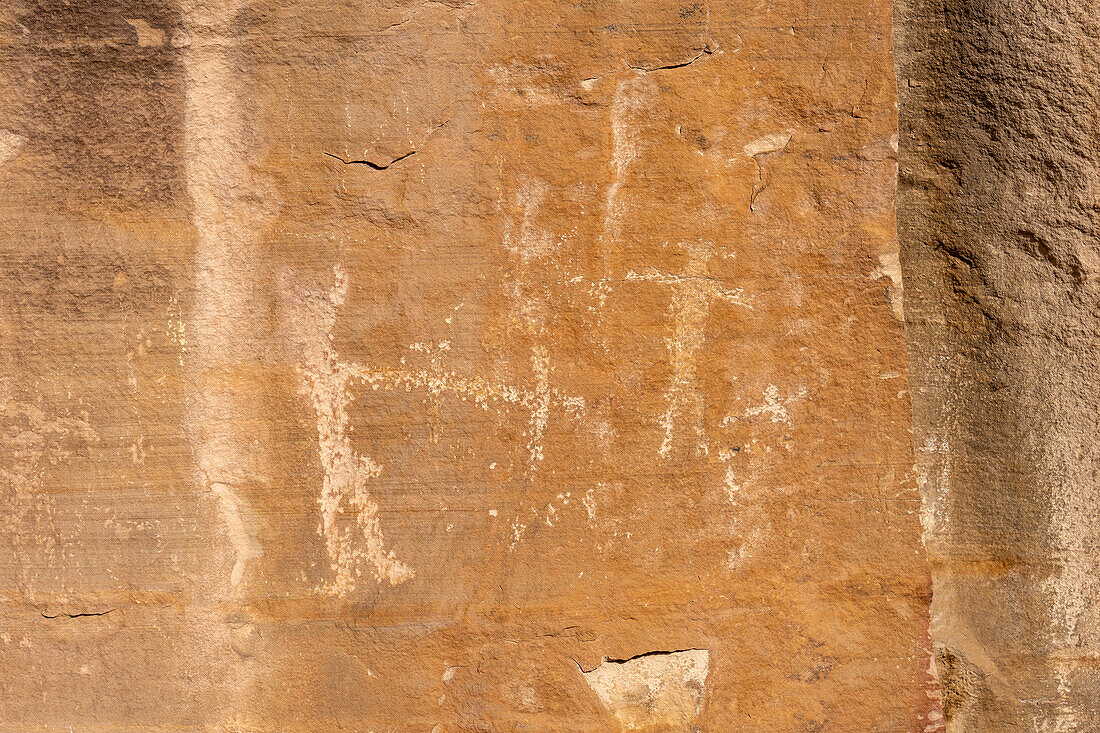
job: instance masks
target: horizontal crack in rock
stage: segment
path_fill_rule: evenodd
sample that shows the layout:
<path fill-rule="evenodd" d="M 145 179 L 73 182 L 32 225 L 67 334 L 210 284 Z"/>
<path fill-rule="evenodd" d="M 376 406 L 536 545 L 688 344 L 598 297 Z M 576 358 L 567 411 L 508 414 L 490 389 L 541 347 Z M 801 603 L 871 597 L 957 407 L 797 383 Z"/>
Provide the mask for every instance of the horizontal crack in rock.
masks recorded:
<path fill-rule="evenodd" d="M 44 613 L 39 614 L 44 618 L 48 619 L 67 618 L 95 617 L 104 616 L 118 610 L 113 608 L 104 611 L 98 612 L 62 613 L 54 614 L 52 615 Z"/>
<path fill-rule="evenodd" d="M 645 73 L 657 71 L 683 68 L 691 65 L 705 56 L 715 53 L 718 50 L 707 45 L 702 48 L 698 53 L 687 61 L 652 67 L 638 66 L 628 65 L 631 69 Z"/>
<path fill-rule="evenodd" d="M 365 165 L 374 170 L 381 171 L 387 169 L 396 163 L 408 158 L 418 152 L 414 149 L 384 164 L 374 162 L 367 160 L 347 160 L 337 155 L 323 151 L 325 155 L 336 159 L 346 165 Z"/>
<path fill-rule="evenodd" d="M 429 130 L 418 145 L 407 152 L 385 163 L 380 163 L 365 159 L 346 159 L 340 156 L 326 151 L 322 151 L 324 155 L 338 160 L 345 165 L 364 165 L 375 171 L 383 171 L 388 169 L 397 163 L 410 157 L 417 153 L 419 150 L 436 131 L 447 125 L 450 120 L 449 119 Z"/>

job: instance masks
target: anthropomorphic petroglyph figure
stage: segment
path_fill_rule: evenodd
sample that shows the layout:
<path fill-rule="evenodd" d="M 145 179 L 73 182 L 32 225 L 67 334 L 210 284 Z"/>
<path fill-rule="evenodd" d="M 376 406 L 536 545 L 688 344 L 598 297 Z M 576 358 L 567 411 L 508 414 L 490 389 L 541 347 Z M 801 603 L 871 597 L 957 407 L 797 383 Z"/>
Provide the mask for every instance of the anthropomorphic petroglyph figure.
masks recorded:
<path fill-rule="evenodd" d="M 709 447 L 703 423 L 703 405 L 697 382 L 697 357 L 704 340 L 704 331 L 713 301 L 720 300 L 735 306 L 751 309 L 751 305 L 741 288 L 727 288 L 716 278 L 708 275 L 707 266 L 715 254 L 714 245 L 708 242 L 680 244 L 689 257 L 683 272 L 669 273 L 651 270 L 640 273 L 629 271 L 626 277 L 627 281 L 656 283 L 668 287 L 672 292 L 669 313 L 672 323 L 672 335 L 666 341 L 670 354 L 672 377 L 666 394 L 667 410 L 659 417 L 659 423 L 664 432 L 664 438 L 658 452 L 662 458 L 671 455 L 676 424 L 681 420 L 690 425 L 696 436 L 695 454 L 705 454 Z"/>
<path fill-rule="evenodd" d="M 383 467 L 369 457 L 356 452 L 350 441 L 348 408 L 353 398 L 350 388 L 354 381 L 373 390 L 422 392 L 433 402 L 449 396 L 481 408 L 519 406 L 531 414 L 528 449 L 535 443 L 551 412 L 557 409 L 576 422 L 584 415 L 585 399 L 568 395 L 549 385 L 549 373 L 537 374 L 534 388 L 519 387 L 477 376 L 466 376 L 444 369 L 437 358 L 429 369 L 373 367 L 341 359 L 332 341 L 337 315 L 346 298 L 349 280 L 343 267 L 336 266 L 334 286 L 326 293 L 309 292 L 291 285 L 295 310 L 292 319 L 301 360 L 298 368 L 302 393 L 309 398 L 316 417 L 320 459 L 324 471 L 320 527 L 335 578 L 321 589 L 330 595 L 345 596 L 354 590 L 364 570 L 378 581 L 397 585 L 415 576 L 414 570 L 396 558 L 394 551 L 386 549 L 377 501 L 370 492 L 371 481 L 381 475 Z"/>

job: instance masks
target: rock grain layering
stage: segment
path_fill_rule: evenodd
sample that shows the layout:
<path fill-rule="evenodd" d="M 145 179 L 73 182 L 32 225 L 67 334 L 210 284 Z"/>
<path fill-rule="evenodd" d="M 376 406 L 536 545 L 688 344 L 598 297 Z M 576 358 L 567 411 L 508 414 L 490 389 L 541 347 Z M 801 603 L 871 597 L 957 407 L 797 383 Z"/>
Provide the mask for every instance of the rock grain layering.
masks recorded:
<path fill-rule="evenodd" d="M 911 407 L 895 202 L 898 136 L 891 5 L 883 0 L 748 3 L 503 0 L 362 3 L 340 0 L 11 0 L 0 12 L 0 731 L 427 732 L 528 731 L 942 731 L 943 709 L 929 632 L 933 581 L 924 548 Z M 1070 523 L 1051 552 L 1079 553 L 1096 529 Z M 1065 581 L 1046 575 L 1061 614 L 1083 613 Z M 1067 482 L 1059 512 L 1072 516 L 1086 498 Z M 919 440 L 940 435 L 925 401 Z M 939 396 L 929 360 L 910 359 Z M 1074 368 L 1068 351 L 1052 357 L 1067 381 Z M 1069 389 L 1021 369 L 1012 378 Z"/>

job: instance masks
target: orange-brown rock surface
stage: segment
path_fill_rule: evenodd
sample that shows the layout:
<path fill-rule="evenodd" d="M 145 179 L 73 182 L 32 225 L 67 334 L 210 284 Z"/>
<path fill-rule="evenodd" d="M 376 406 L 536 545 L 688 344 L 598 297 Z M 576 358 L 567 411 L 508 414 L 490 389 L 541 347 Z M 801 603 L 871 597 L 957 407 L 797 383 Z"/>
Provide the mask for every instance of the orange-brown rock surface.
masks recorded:
<path fill-rule="evenodd" d="M 0 729 L 7 731 L 939 731 L 942 721 L 928 633 L 931 584 L 921 542 L 895 220 L 896 114 L 889 3 L 876 0 L 754 3 L 472 0 L 411 3 L 19 0 L 0 9 L 0 631 Z"/>

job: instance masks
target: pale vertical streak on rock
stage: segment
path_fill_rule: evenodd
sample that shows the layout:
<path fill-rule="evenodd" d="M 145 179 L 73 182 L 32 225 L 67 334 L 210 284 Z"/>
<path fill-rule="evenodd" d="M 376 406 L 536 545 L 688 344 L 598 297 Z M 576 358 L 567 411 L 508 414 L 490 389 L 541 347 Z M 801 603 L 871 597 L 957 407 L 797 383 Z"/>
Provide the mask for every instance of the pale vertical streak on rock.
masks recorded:
<path fill-rule="evenodd" d="M 931 535 L 942 530 L 947 514 L 947 502 L 950 492 L 951 476 L 950 472 L 951 460 L 951 446 L 945 438 L 935 435 L 929 435 L 922 447 L 918 448 L 918 455 L 922 456 L 922 460 L 918 461 L 916 471 L 918 487 L 922 495 L 921 522 L 925 535 Z"/>
<path fill-rule="evenodd" d="M 537 224 L 536 218 L 550 187 L 540 181 L 526 181 L 515 197 L 515 204 L 521 215 L 519 225 L 510 220 L 506 223 L 503 244 L 517 263 L 515 281 L 512 285 L 512 298 L 518 322 L 534 342 L 531 348 L 531 362 L 535 385 L 536 404 L 532 406 L 527 434 L 528 472 L 533 474 L 545 457 L 543 443 L 552 401 L 552 391 L 550 386 L 551 362 L 549 352 L 540 340 L 546 331 L 547 313 L 549 309 L 548 295 L 532 276 L 533 263 L 553 257 L 556 253 L 556 243 L 551 233 Z"/>
<path fill-rule="evenodd" d="M 616 85 L 609 112 L 612 144 L 611 159 L 612 178 L 605 195 L 603 222 L 599 237 L 602 272 L 600 280 L 597 284 L 600 318 L 610 290 L 608 277 L 612 276 L 611 268 L 613 247 L 621 239 L 622 229 L 623 205 L 620 199 L 620 192 L 627 179 L 628 170 L 639 155 L 637 136 L 633 128 L 631 118 L 643 104 L 646 80 L 642 72 L 634 72 Z"/>
<path fill-rule="evenodd" d="M 534 392 L 535 396 L 535 404 L 532 409 L 529 424 L 529 441 L 528 448 L 530 455 L 530 464 L 533 468 L 538 461 L 542 461 L 544 457 L 542 444 L 548 421 L 553 398 L 552 390 L 550 384 L 550 360 L 546 348 L 537 344 L 532 351 L 532 365 L 536 379 Z"/>
<path fill-rule="evenodd" d="M 637 85 L 642 83 L 640 74 L 633 74 L 628 78 L 620 81 L 615 90 L 610 110 L 610 119 L 612 143 L 611 165 L 613 176 L 605 197 L 605 212 L 601 240 L 604 244 L 605 253 L 611 242 L 617 241 L 621 235 L 622 206 L 619 200 L 619 193 L 626 180 L 627 171 L 638 155 L 637 142 L 628 117 L 639 107 Z"/>
<path fill-rule="evenodd" d="M 249 378 L 262 361 L 261 339 L 264 329 L 257 263 L 263 229 L 272 219 L 276 209 L 251 171 L 246 119 L 232 23 L 242 4 L 230 3 L 222 5 L 191 4 L 184 10 L 191 43 L 183 52 L 185 87 L 184 171 L 196 236 L 194 298 L 188 326 L 190 347 L 184 363 L 188 387 L 188 424 L 200 490 L 213 493 L 236 557 L 229 584 L 236 590 L 243 578 L 247 563 L 263 554 L 252 527 L 251 512 L 238 487 L 247 482 L 263 482 L 266 464 L 261 426 L 264 412 L 257 381 Z"/>
<path fill-rule="evenodd" d="M 1037 470 L 1051 491 L 1050 545 L 1058 570 L 1041 583 L 1051 603 L 1051 646 L 1058 652 L 1053 655 L 1052 672 L 1058 699 L 1039 729 L 1044 733 L 1075 733 L 1090 728 L 1078 713 L 1079 700 L 1083 696 L 1079 679 L 1086 666 L 1081 663 L 1082 651 L 1097 645 L 1095 628 L 1088 628 L 1089 623 L 1095 624 L 1095 609 L 1100 592 L 1096 571 L 1096 517 L 1097 493 L 1094 473 L 1086 457 L 1094 450 L 1095 433 L 1061 431 L 1076 415 L 1059 414 L 1065 409 L 1058 404 L 1050 411 L 1054 414 Z"/>
<path fill-rule="evenodd" d="M 706 294 L 698 288 L 686 287 L 675 287 L 672 304 L 673 334 L 667 341 L 671 361 L 672 381 L 665 395 L 668 407 L 658 420 L 664 432 L 664 438 L 658 451 L 661 457 L 667 457 L 670 453 L 674 435 L 675 422 L 678 416 L 685 415 L 696 433 L 696 452 L 706 451 L 707 441 L 702 425 L 703 402 L 697 386 L 696 361 L 709 308 Z"/>
<path fill-rule="evenodd" d="M 504 247 L 525 266 L 533 261 L 555 255 L 557 244 L 549 231 L 539 226 L 536 219 L 542 204 L 549 190 L 549 186 L 543 182 L 535 180 L 525 181 L 515 196 L 515 204 L 520 213 L 520 220 L 517 224 L 512 218 L 506 223 L 503 238 Z"/>

